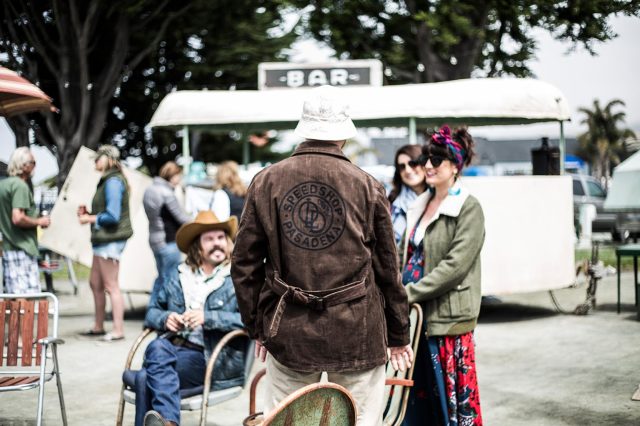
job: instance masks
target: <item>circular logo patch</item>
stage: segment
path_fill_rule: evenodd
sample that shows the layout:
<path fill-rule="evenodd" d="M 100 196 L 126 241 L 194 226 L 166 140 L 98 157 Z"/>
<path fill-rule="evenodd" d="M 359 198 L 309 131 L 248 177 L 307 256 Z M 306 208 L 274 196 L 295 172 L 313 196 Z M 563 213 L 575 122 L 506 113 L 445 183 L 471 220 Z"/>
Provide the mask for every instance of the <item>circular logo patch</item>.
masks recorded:
<path fill-rule="evenodd" d="M 344 230 L 346 213 L 345 204 L 342 198 L 331 186 L 317 182 L 305 182 L 296 186 L 285 195 L 283 203 L 280 208 L 281 228 L 282 233 L 291 243 L 300 248 L 312 250 L 320 250 L 328 247 L 338 240 Z"/>

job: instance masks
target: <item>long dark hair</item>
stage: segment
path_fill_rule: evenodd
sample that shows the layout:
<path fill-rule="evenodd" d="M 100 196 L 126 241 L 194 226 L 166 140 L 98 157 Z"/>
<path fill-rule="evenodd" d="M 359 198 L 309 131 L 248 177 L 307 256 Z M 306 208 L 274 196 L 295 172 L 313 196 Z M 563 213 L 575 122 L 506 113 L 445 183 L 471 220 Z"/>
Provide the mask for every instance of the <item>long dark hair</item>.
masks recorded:
<path fill-rule="evenodd" d="M 205 259 L 205 255 L 202 251 L 202 247 L 200 241 L 200 234 L 194 238 L 189 247 L 186 254 L 187 256 L 185 262 L 191 269 L 194 272 L 203 264 Z M 226 254 L 226 258 L 223 263 L 230 261 L 231 255 L 233 251 L 234 245 L 233 240 L 226 233 L 227 247 Z"/>
<path fill-rule="evenodd" d="M 421 154 L 421 147 L 418 145 L 404 145 L 398 149 L 395 155 L 394 162 L 395 170 L 392 182 L 392 189 L 388 197 L 388 198 L 391 203 L 395 200 L 400 193 L 403 183 L 400 175 L 400 171 L 397 165 L 399 155 L 404 154 L 408 156 L 413 160 L 418 160 Z"/>

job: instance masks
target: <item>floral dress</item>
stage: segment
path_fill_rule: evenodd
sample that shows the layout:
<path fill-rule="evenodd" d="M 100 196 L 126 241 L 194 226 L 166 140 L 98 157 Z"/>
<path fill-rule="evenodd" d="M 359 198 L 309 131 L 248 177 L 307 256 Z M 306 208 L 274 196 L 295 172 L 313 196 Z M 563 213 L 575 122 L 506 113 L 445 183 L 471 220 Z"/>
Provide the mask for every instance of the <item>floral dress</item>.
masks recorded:
<path fill-rule="evenodd" d="M 482 422 L 475 364 L 475 346 L 472 332 L 457 336 L 435 336 L 420 340 L 414 371 L 414 385 L 410 393 L 403 426 L 433 425 L 438 426 L 481 426 Z M 424 275 L 424 251 L 423 240 L 415 244 L 415 235 L 419 220 L 409 237 L 407 248 L 407 262 L 402 271 L 403 285 L 419 281 Z M 426 329 L 426 319 L 422 329 Z"/>

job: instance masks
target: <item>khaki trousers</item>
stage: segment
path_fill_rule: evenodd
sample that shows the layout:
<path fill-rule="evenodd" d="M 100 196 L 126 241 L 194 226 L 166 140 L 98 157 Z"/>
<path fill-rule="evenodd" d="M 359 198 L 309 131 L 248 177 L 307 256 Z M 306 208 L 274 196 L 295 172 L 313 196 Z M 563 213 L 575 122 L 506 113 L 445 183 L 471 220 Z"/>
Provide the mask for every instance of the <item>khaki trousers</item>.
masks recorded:
<path fill-rule="evenodd" d="M 357 426 L 381 426 L 386 401 L 384 400 L 385 388 L 385 366 L 382 365 L 369 370 L 353 372 L 327 372 L 327 380 L 340 385 L 349 390 L 356 402 L 358 414 L 357 421 Z M 297 390 L 309 384 L 317 383 L 321 381 L 322 372 L 310 373 L 295 371 L 281 364 L 270 355 L 267 356 L 265 405 L 264 410 L 265 414 L 271 411 L 286 397 Z"/>

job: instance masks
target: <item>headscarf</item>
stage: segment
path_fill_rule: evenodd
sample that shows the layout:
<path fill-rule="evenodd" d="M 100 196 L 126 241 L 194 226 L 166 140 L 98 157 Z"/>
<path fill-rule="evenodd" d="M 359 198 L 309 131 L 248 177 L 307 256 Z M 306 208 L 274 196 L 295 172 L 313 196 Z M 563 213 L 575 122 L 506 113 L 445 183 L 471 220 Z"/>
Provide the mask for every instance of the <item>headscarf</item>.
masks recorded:
<path fill-rule="evenodd" d="M 439 130 L 431 136 L 431 143 L 442 147 L 448 150 L 457 167 L 460 169 L 463 167 L 466 155 L 466 152 L 462 145 L 452 139 L 450 127 L 444 124 Z"/>

